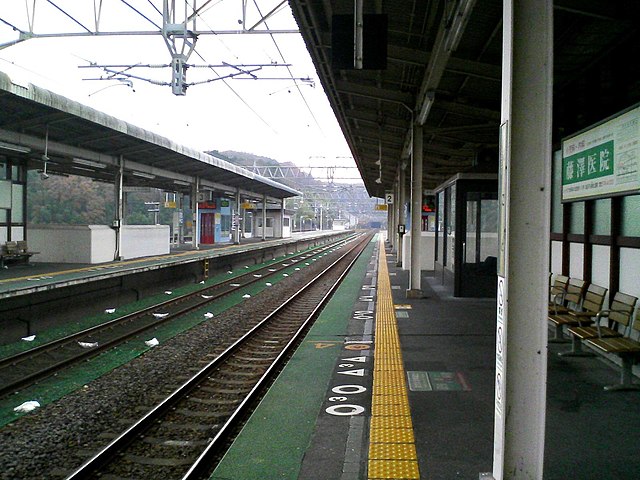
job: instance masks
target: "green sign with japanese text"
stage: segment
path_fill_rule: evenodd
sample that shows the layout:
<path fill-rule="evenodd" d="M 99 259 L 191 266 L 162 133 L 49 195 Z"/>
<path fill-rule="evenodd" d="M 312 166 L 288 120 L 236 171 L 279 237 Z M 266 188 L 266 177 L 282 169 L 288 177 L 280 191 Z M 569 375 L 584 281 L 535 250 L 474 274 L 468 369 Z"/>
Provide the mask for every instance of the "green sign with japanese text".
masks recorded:
<path fill-rule="evenodd" d="M 606 121 L 576 135 L 563 140 L 562 145 L 563 160 L 562 167 L 562 202 L 634 193 L 640 192 L 640 106 L 626 111 Z"/>

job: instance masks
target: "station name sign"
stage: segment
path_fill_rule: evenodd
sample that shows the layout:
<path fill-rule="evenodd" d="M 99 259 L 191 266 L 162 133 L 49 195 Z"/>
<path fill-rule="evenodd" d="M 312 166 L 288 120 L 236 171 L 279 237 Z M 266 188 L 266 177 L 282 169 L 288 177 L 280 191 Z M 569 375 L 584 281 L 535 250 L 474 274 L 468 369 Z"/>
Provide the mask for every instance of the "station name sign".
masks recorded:
<path fill-rule="evenodd" d="M 562 201 L 566 202 L 597 198 L 603 198 L 640 192 L 640 106 L 636 106 L 562 141 Z"/>

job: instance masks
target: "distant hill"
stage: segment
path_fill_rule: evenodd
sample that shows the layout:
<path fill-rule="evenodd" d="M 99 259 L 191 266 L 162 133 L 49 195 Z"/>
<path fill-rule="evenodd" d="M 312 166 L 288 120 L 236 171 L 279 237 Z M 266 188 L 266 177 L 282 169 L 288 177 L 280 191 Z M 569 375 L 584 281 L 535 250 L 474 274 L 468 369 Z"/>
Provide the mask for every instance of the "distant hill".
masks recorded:
<path fill-rule="evenodd" d="M 276 181 L 285 185 L 298 189 L 306 187 L 320 186 L 324 183 L 313 178 L 313 176 L 302 171 L 292 162 L 285 162 L 281 163 L 274 159 L 245 152 L 211 150 L 204 153 L 206 153 L 214 155 L 233 164 L 250 169 L 255 166 L 260 167 L 292 167 L 293 178 L 272 178 Z"/>
<path fill-rule="evenodd" d="M 281 164 L 278 161 L 270 158 L 245 152 L 229 151 L 224 151 L 222 152 L 215 150 L 205 152 L 219 157 L 236 165 L 245 167 L 254 165 L 261 166 L 277 166 Z M 294 164 L 288 163 L 289 166 Z"/>
<path fill-rule="evenodd" d="M 231 163 L 249 169 L 254 166 L 261 167 L 273 167 L 274 172 L 279 167 L 293 167 L 286 178 L 273 178 L 273 180 L 303 192 L 304 201 L 292 203 L 292 207 L 298 209 L 296 222 L 300 222 L 300 216 L 315 217 L 318 221 L 320 208 L 316 209 L 316 205 L 323 205 L 325 222 L 333 218 L 344 218 L 345 212 L 356 216 L 364 223 L 373 218 L 379 220 L 387 215 L 374 210 L 377 200 L 369 197 L 364 186 L 360 184 L 334 183 L 318 179 L 290 162 L 281 163 L 274 159 L 245 152 L 213 150 L 206 152 Z M 272 178 L 264 168 L 257 173 L 263 172 L 267 178 Z"/>

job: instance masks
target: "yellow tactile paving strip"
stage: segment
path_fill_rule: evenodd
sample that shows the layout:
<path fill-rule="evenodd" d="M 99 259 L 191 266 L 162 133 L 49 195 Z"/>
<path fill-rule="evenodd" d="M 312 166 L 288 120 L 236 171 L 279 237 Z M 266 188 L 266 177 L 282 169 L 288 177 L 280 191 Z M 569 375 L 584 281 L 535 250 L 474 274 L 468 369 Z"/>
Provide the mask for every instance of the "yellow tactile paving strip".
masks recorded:
<path fill-rule="evenodd" d="M 406 379 L 402 357 L 384 245 L 381 239 L 378 269 L 378 289 L 377 293 L 372 406 L 370 425 L 370 440 L 368 462 L 368 480 L 416 479 L 420 477 L 408 399 Z"/>

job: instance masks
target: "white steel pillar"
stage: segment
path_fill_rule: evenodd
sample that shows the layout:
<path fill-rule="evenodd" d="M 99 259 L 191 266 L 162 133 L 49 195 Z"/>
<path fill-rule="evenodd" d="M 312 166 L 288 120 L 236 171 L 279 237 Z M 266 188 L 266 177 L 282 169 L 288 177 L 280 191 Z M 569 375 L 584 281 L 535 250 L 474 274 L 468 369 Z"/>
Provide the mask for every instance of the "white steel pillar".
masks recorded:
<path fill-rule="evenodd" d="M 122 155 L 119 155 L 119 161 L 118 172 L 116 176 L 114 184 L 115 188 L 115 216 L 113 226 L 116 232 L 116 246 L 114 256 L 114 260 L 122 260 L 122 229 L 124 218 L 124 195 L 123 190 L 124 168 L 124 159 Z"/>
<path fill-rule="evenodd" d="M 398 178 L 396 177 L 394 184 L 394 203 L 392 206 L 392 213 L 393 211 L 392 219 L 393 221 L 392 226 L 392 230 L 390 233 L 392 240 L 392 252 L 397 254 L 398 238 L 398 234 L 399 212 L 398 208 L 399 202 L 399 197 Z"/>
<path fill-rule="evenodd" d="M 422 213 L 422 205 L 423 183 L 422 179 L 423 167 L 423 130 L 421 125 L 415 124 L 413 127 L 412 141 L 411 185 L 411 239 L 410 250 L 411 254 L 410 265 L 409 288 L 406 293 L 408 298 L 419 298 L 422 296 L 421 287 L 421 279 L 420 256 Z"/>
<path fill-rule="evenodd" d="M 198 198 L 198 193 L 200 188 L 199 177 L 196 177 L 195 182 L 192 186 L 191 203 L 192 210 L 193 214 L 192 223 L 192 245 L 194 249 L 199 249 L 199 219 Z"/>
<path fill-rule="evenodd" d="M 282 198 L 281 203 L 281 212 L 280 216 L 281 232 L 280 238 L 285 238 L 284 235 L 284 226 L 285 206 L 285 198 Z"/>
<path fill-rule="evenodd" d="M 405 210 L 406 193 L 405 180 L 405 167 L 404 162 L 402 162 L 399 169 L 398 180 L 398 226 L 402 225 L 406 225 Z M 403 239 L 404 235 L 399 234 L 397 244 L 397 261 L 396 265 L 400 267 L 402 266 L 403 256 Z"/>
<path fill-rule="evenodd" d="M 262 233 L 261 237 L 262 241 L 266 241 L 266 207 L 267 199 L 266 194 L 263 195 L 262 204 L 262 218 L 261 222 L 262 226 Z"/>
<path fill-rule="evenodd" d="M 236 227 L 234 233 L 234 244 L 240 244 L 241 215 L 240 194 L 240 190 L 236 189 L 235 201 L 236 209 L 235 207 L 236 215 L 236 222 L 235 220 Z"/>
<path fill-rule="evenodd" d="M 499 199 L 500 208 L 497 313 L 495 418 L 493 476 L 496 480 L 543 479 L 547 364 L 547 321 L 550 199 L 553 39 L 553 0 L 503 0 L 502 117 L 500 135 L 500 176 Z"/>
<path fill-rule="evenodd" d="M 394 240 L 393 235 L 394 230 L 393 227 L 393 219 L 394 209 L 393 211 L 394 204 L 387 204 L 387 241 L 390 248 L 393 249 Z"/>

